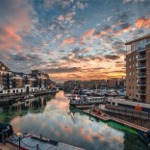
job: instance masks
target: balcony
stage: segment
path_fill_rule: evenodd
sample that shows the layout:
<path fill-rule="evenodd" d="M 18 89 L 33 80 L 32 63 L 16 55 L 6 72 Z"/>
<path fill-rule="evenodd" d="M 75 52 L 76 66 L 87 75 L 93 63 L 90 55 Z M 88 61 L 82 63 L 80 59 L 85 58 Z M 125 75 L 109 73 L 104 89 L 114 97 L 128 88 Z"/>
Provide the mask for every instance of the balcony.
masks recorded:
<path fill-rule="evenodd" d="M 139 52 L 142 52 L 146 50 L 146 47 L 145 46 L 141 46 L 137 48 L 138 53 Z"/>
<path fill-rule="evenodd" d="M 137 86 L 146 86 L 146 82 L 139 82 L 138 81 Z"/>
<path fill-rule="evenodd" d="M 138 65 L 137 69 L 145 69 L 146 68 L 146 64 L 147 63 Z"/>
<path fill-rule="evenodd" d="M 144 72 L 142 73 L 137 73 L 137 77 L 140 78 L 146 78 L 146 73 Z"/>
<path fill-rule="evenodd" d="M 146 95 L 146 90 L 140 90 L 136 93 L 139 95 Z"/>
<path fill-rule="evenodd" d="M 146 55 L 142 55 L 138 56 L 138 60 L 137 58 L 138 61 L 145 60 L 146 60 Z"/>

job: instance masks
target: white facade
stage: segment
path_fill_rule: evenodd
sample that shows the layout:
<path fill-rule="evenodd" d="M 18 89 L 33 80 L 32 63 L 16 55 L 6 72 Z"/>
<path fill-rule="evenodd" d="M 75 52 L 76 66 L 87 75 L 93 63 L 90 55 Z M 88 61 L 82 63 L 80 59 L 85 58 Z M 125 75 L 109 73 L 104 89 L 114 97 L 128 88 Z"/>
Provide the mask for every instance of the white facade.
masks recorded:
<path fill-rule="evenodd" d="M 22 88 L 15 88 L 7 90 L 2 90 L 4 89 L 0 88 L 0 94 L 6 94 L 11 93 L 9 94 L 18 93 L 26 93 L 27 91 L 26 92 L 26 87 Z M 35 87 L 29 87 L 29 92 L 32 92 L 39 91 L 39 88 Z M 0 87 L 1 87 L 1 86 L 0 85 Z"/>

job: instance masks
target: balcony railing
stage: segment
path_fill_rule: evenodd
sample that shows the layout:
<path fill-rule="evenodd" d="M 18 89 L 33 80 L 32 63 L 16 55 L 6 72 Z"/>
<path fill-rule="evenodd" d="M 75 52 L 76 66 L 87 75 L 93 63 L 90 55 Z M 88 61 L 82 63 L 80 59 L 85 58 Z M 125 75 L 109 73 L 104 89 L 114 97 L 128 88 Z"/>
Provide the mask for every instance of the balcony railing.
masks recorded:
<path fill-rule="evenodd" d="M 146 90 L 139 90 L 138 93 L 140 95 L 146 95 Z"/>
<path fill-rule="evenodd" d="M 137 85 L 140 86 L 146 86 L 146 82 L 138 82 Z"/>
<path fill-rule="evenodd" d="M 137 73 L 137 77 L 144 78 L 146 77 L 146 73 Z"/>
<path fill-rule="evenodd" d="M 146 76 L 146 73 L 144 71 L 143 73 L 139 73 L 136 75 L 141 76 Z"/>
<path fill-rule="evenodd" d="M 146 59 L 146 55 L 140 55 L 139 57 L 138 55 L 138 60 L 141 60 Z"/>
<path fill-rule="evenodd" d="M 138 65 L 137 69 L 139 69 L 146 68 L 146 64 L 142 64 Z"/>
<path fill-rule="evenodd" d="M 146 47 L 145 46 L 141 46 L 137 48 L 137 51 L 142 52 L 140 51 L 145 51 L 146 49 Z"/>

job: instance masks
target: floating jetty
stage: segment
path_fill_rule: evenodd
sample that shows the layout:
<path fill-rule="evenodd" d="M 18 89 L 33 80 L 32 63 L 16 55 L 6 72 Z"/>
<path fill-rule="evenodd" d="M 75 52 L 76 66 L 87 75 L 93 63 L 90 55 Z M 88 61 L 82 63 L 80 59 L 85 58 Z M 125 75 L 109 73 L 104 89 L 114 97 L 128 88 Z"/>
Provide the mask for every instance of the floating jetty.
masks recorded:
<path fill-rule="evenodd" d="M 80 109 L 88 109 L 92 108 L 92 105 L 77 105 L 76 107 Z"/>
<path fill-rule="evenodd" d="M 114 121 L 127 126 L 135 129 L 138 130 L 145 132 L 148 132 L 149 130 L 150 129 L 134 124 L 129 122 L 115 117 L 110 116 L 106 115 L 108 116 L 102 115 L 98 115 L 94 113 L 89 110 L 84 110 L 83 112 L 87 114 L 91 115 L 97 118 L 101 119 L 105 121 L 111 121 L 109 120 Z"/>

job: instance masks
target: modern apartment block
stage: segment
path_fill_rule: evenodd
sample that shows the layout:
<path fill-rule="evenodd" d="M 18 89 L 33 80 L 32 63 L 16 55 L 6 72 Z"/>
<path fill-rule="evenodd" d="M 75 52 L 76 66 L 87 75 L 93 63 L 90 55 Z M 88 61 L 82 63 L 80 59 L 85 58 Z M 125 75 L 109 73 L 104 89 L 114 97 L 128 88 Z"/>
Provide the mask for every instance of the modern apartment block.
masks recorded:
<path fill-rule="evenodd" d="M 52 82 L 49 77 L 48 74 L 42 72 L 37 70 L 32 71 L 30 74 L 27 74 L 15 72 L 10 71 L 10 69 L 1 62 L 0 63 L 0 94 L 15 93 L 26 93 L 35 91 L 44 90 L 48 89 Z"/>
<path fill-rule="evenodd" d="M 125 43 L 127 49 L 126 62 L 126 92 L 129 99 L 139 101 L 139 102 L 150 103 L 150 34 L 144 36 Z"/>

